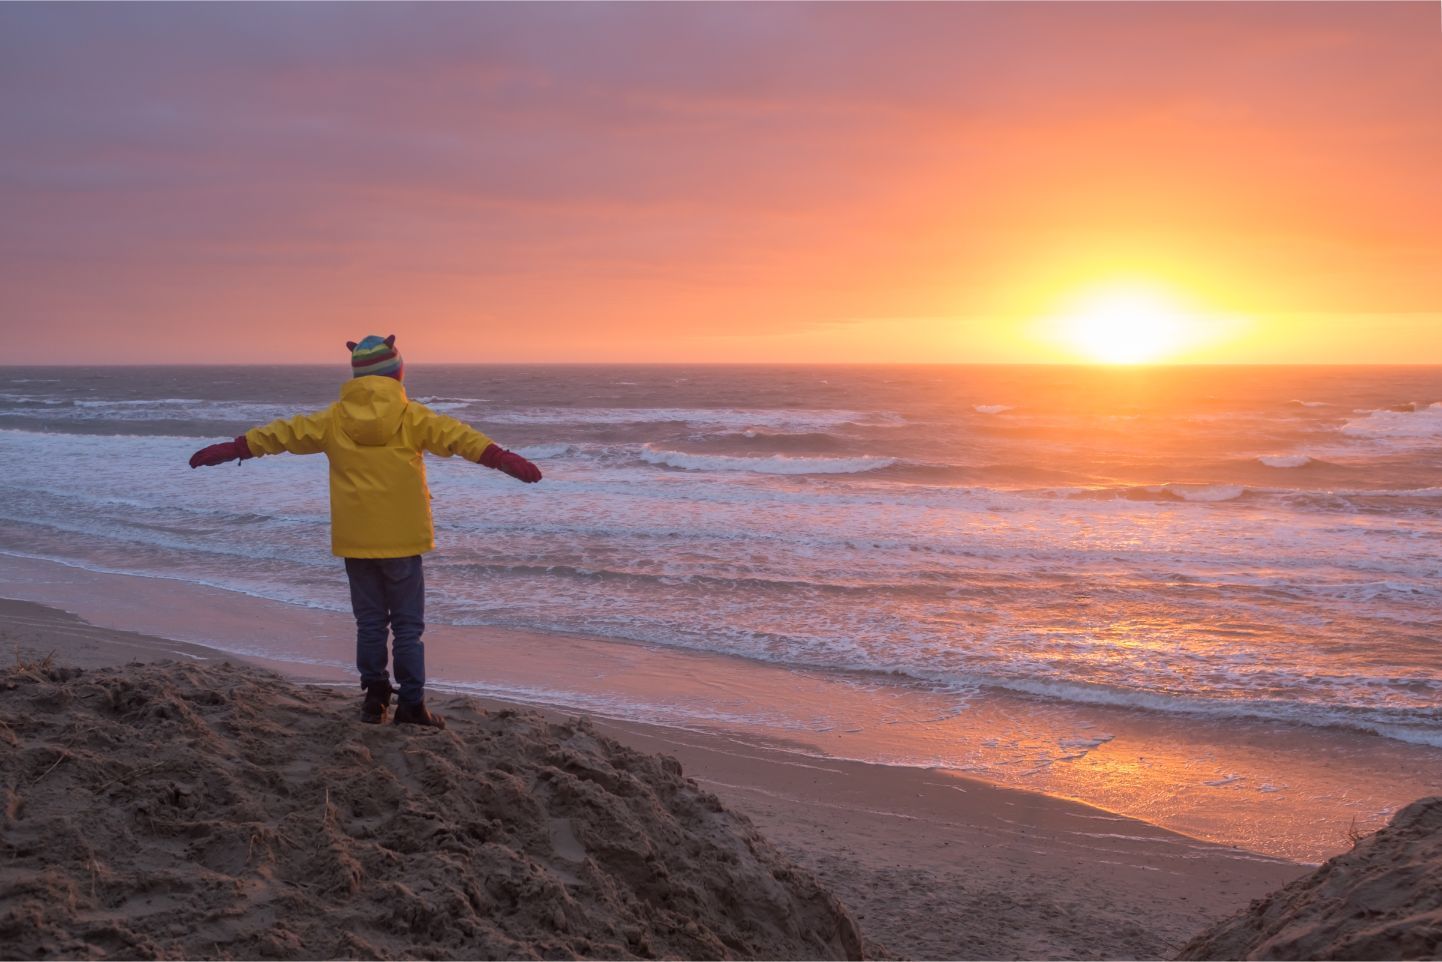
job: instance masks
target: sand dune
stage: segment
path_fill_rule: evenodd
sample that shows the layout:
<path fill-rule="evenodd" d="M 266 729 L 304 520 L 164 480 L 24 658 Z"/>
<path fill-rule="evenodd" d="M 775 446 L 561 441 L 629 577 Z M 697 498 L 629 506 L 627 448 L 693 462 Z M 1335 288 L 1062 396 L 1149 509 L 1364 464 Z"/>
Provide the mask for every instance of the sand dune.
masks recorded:
<path fill-rule="evenodd" d="M 276 663 L 286 680 L 261 673 L 217 688 L 173 664 L 218 665 L 230 656 L 210 648 L 90 622 L 42 604 L 0 599 L 0 649 L 8 660 L 54 660 L 86 671 L 0 684 L 0 785 L 7 814 L 0 832 L 0 956 L 173 954 L 304 957 L 421 954 L 408 926 L 482 927 L 510 887 L 541 872 L 577 874 L 567 822 L 578 845 L 592 845 L 576 816 L 556 809 L 554 784 L 531 775 L 565 766 L 542 758 L 537 771 L 505 753 L 512 729 L 587 748 L 615 740 L 643 758 L 678 757 L 688 776 L 677 795 L 710 812 L 700 787 L 751 820 L 773 846 L 838 898 L 860 925 L 867 956 L 910 959 L 1152 959 L 1170 956 L 1198 931 L 1306 872 L 1301 865 L 1207 843 L 1067 800 L 999 787 L 941 771 L 877 765 L 807 754 L 780 740 L 756 741 L 601 716 L 581 727 L 564 709 L 539 708 L 539 717 L 500 701 L 435 698 L 453 720 L 459 748 L 433 734 L 374 730 L 353 721 L 358 696 L 350 672 Z M 709 951 L 664 932 L 652 939 L 651 908 L 660 895 L 623 872 L 607 891 L 631 891 L 636 904 L 579 893 L 559 874 L 571 904 L 542 913 L 499 927 L 493 945 L 525 944 L 558 956 L 607 954 L 611 929 L 647 935 L 651 952 L 679 955 Z M 46 569 L 44 585 L 113 622 L 143 609 L 192 636 L 187 619 L 232 619 L 247 632 L 303 636 L 311 611 L 237 603 L 226 592 L 188 594 L 130 577 L 76 587 L 71 569 Z M 536 788 L 546 822 L 493 835 L 502 849 L 527 840 L 515 858 L 490 848 L 477 864 L 488 875 L 481 901 L 422 856 L 433 838 L 441 860 L 473 857 L 467 835 L 515 814 L 492 797 L 506 785 L 504 766 Z M 673 884 L 735 908 L 734 926 L 778 926 L 779 911 L 747 902 L 772 884 L 741 870 L 724 881 L 740 893 L 720 896 L 662 858 Z M 806 937 L 781 945 L 757 939 L 758 951 L 782 957 L 849 954 L 856 948 L 842 922 L 823 950 Z M 656 828 L 651 820 L 584 822 L 600 829 L 598 869 L 608 873 L 611 825 L 626 839 Z M 191 682 L 140 683 L 138 663 L 165 663 Z M 655 767 L 615 753 L 605 763 L 668 797 L 637 771 Z M 359 890 L 348 897 L 349 876 L 327 867 L 344 854 L 360 866 Z M 458 802 L 448 779 L 474 777 L 478 786 Z M 672 924 L 695 909 L 689 895 L 673 898 Z M 79 826 L 88 810 L 129 821 Z M 320 916 L 318 935 L 291 919 Z M 241 800 L 240 809 L 216 808 L 227 792 Z M 537 869 L 510 869 L 516 858 L 536 861 Z M 711 926 L 702 905 L 696 930 Z"/>
<path fill-rule="evenodd" d="M 450 703 L 447 732 L 358 724 L 351 720 L 353 697 L 322 688 L 297 686 L 256 667 L 165 663 L 85 670 L 33 664 L 9 669 L 0 681 L 0 753 L 5 855 L 0 870 L 0 944 L 6 957 L 860 958 L 860 933 L 838 902 L 666 756 L 642 754 L 601 735 L 585 721 L 553 723 L 536 714 Z"/>
<path fill-rule="evenodd" d="M 1387 827 L 1359 841 L 1350 852 L 1331 859 L 1314 872 L 1291 883 L 1190 942 L 1178 958 L 1187 959 L 1442 959 L 1442 797 L 1421 799 L 1398 812 Z"/>

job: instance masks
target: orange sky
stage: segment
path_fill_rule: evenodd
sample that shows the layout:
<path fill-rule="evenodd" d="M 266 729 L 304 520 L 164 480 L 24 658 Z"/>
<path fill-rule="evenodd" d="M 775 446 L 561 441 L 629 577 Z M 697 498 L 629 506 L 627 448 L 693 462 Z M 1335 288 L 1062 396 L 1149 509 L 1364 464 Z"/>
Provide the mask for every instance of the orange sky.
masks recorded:
<path fill-rule="evenodd" d="M 0 313 L 9 363 L 335 361 L 347 338 L 395 332 L 409 361 L 1066 362 L 1086 358 L 1061 338 L 1073 300 L 1119 280 L 1162 290 L 1186 311 L 1188 342 L 1162 359 L 1187 361 L 1442 363 L 1442 32 L 1436 3 L 1284 3 L 191 5 L 0 5 Z"/>

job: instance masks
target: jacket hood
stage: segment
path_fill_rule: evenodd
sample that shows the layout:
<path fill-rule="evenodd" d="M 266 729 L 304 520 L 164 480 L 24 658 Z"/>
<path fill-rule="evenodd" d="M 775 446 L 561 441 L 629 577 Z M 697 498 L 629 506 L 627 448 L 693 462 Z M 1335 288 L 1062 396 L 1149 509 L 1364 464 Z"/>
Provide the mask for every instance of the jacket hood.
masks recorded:
<path fill-rule="evenodd" d="M 403 384 L 391 377 L 371 375 L 353 379 L 343 384 L 338 405 L 337 420 L 342 430 L 359 445 L 372 446 L 385 444 L 395 433 L 399 426 L 408 402 Z"/>

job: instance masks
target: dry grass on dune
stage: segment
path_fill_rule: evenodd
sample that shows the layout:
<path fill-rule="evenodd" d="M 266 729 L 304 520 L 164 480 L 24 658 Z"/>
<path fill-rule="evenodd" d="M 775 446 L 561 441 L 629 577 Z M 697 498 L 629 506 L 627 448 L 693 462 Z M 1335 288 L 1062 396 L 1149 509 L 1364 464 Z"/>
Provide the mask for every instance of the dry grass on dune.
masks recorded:
<path fill-rule="evenodd" d="M 528 712 L 485 712 L 467 702 L 451 702 L 447 732 L 355 723 L 358 696 L 296 685 L 249 666 L 162 663 L 85 671 L 31 662 L 0 675 L 0 947 L 10 957 L 357 958 L 860 958 L 857 926 L 832 896 L 664 756 L 645 755 L 598 735 L 582 719 L 556 725 Z"/>
<path fill-rule="evenodd" d="M 1418 800 L 1399 811 L 1384 829 L 1359 839 L 1351 851 L 1330 860 L 1316 870 L 1264 898 L 1253 901 L 1249 908 L 1195 938 L 1181 951 L 1180 959 L 1442 959 L 1442 796 Z"/>

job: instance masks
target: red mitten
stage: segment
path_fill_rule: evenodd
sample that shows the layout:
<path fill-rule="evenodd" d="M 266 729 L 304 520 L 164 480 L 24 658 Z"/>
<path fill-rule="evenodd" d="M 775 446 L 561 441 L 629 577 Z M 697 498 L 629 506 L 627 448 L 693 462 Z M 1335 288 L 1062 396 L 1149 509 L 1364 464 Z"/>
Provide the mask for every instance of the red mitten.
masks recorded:
<path fill-rule="evenodd" d="M 201 466 L 213 466 L 234 460 L 245 460 L 253 457 L 245 437 L 241 435 L 231 441 L 211 445 L 200 450 L 191 456 L 189 463 L 192 469 Z"/>
<path fill-rule="evenodd" d="M 485 449 L 478 463 L 487 467 L 500 470 L 517 479 L 527 483 L 534 483 L 542 480 L 542 473 L 537 467 L 522 456 L 506 450 L 493 443 Z"/>

